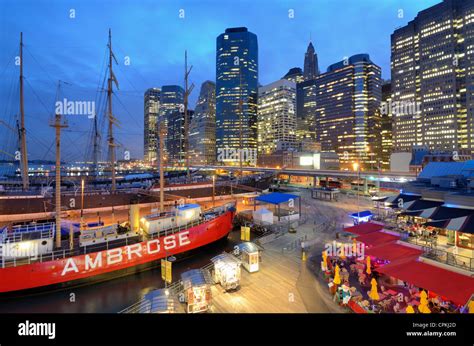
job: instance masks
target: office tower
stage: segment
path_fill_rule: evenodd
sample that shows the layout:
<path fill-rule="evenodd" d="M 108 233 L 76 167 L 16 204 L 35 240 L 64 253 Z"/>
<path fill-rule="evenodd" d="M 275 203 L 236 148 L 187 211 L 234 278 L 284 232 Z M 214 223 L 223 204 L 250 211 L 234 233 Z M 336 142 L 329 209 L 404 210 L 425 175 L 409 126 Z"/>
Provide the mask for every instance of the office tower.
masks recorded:
<path fill-rule="evenodd" d="M 178 166 L 180 167 L 185 165 L 185 121 L 184 110 L 178 110 L 168 114 L 167 119 L 168 128 L 168 132 L 166 140 L 166 146 L 168 157 L 168 161 L 169 165 L 174 166 Z M 191 122 L 195 111 L 188 110 L 188 118 Z"/>
<path fill-rule="evenodd" d="M 310 42 L 308 46 L 307 50 L 305 54 L 304 65 L 304 80 L 312 80 L 316 78 L 319 73 L 318 61 L 313 44 Z"/>
<path fill-rule="evenodd" d="M 303 72 L 300 67 L 293 67 L 295 68 L 291 68 L 282 78 L 293 82 L 295 83 L 299 83 L 304 81 Z"/>
<path fill-rule="evenodd" d="M 297 83 L 297 140 L 301 145 L 301 150 L 305 147 L 310 147 L 316 144 L 316 81 L 315 81 L 319 74 L 318 59 L 313 44 L 310 42 L 306 51 L 304 61 L 304 66 L 303 81 Z"/>
<path fill-rule="evenodd" d="M 160 106 L 160 88 L 150 88 L 145 92 L 144 97 L 144 160 L 151 162 L 156 161 L 158 148 L 158 126 L 157 128 Z"/>
<path fill-rule="evenodd" d="M 297 130 L 296 134 L 298 143 L 310 143 L 316 141 L 316 118 L 315 120 L 316 112 L 316 80 L 312 79 L 297 84 Z"/>
<path fill-rule="evenodd" d="M 472 88 L 474 75 L 474 0 L 444 0 L 443 2 L 419 12 L 417 16 L 405 26 L 395 30 L 391 37 L 391 72 L 392 88 L 393 136 L 395 151 L 411 151 L 413 146 L 427 146 L 430 150 L 453 151 L 466 150 L 471 153 L 473 149 L 474 105 L 474 92 Z"/>
<path fill-rule="evenodd" d="M 175 85 L 167 85 L 161 87 L 161 102 L 160 106 L 159 117 L 160 121 L 164 121 L 165 137 L 163 141 L 165 145 L 164 151 L 165 153 L 165 161 L 168 156 L 168 142 L 167 138 L 170 131 L 170 127 L 168 123 L 169 119 L 174 115 L 184 112 L 184 90 L 182 87 Z"/>
<path fill-rule="evenodd" d="M 277 150 L 287 150 L 291 148 L 295 148 L 296 142 L 296 83 L 282 79 L 267 85 L 259 88 L 258 109 L 258 155 L 266 155 L 274 153 Z"/>
<path fill-rule="evenodd" d="M 218 36 L 216 42 L 216 144 L 218 161 L 236 165 L 240 162 L 238 155 L 227 155 L 231 152 L 243 153 L 239 149 L 249 152 L 257 151 L 257 113 L 258 91 L 258 49 L 257 36 L 250 32 L 245 27 L 225 29 L 225 33 Z"/>
<path fill-rule="evenodd" d="M 190 132 L 189 139 L 190 143 L 189 147 L 190 151 L 190 162 L 195 165 L 211 165 L 215 163 L 216 157 L 216 128 L 215 105 L 215 83 L 210 81 L 205 81 L 201 86 L 199 97 L 196 105 L 194 115 L 190 123 Z"/>
<path fill-rule="evenodd" d="M 391 81 L 387 81 L 382 84 L 382 95 L 381 118 L 381 152 L 380 163 L 378 168 L 386 170 L 390 169 L 390 156 L 392 152 L 393 143 L 392 140 L 392 114 L 390 106 L 392 102 L 391 93 Z"/>
<path fill-rule="evenodd" d="M 373 169 L 377 167 L 381 151 L 380 139 L 381 121 L 380 117 L 381 95 L 381 69 L 372 62 L 367 54 L 359 54 L 329 66 L 327 72 L 319 76 L 316 81 L 316 119 L 317 139 L 323 151 L 336 151 L 339 155 L 342 168 L 352 168 L 353 163 L 358 162 L 363 169 Z"/>

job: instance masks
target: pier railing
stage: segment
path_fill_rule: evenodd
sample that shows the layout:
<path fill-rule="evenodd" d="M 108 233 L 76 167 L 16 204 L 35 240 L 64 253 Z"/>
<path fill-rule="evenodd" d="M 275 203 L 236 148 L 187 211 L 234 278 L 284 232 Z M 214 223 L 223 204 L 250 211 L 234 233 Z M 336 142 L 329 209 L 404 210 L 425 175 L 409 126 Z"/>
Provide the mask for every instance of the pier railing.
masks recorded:
<path fill-rule="evenodd" d="M 151 311 L 152 301 L 143 297 L 142 299 L 128 307 L 118 312 L 119 314 L 128 313 L 126 314 L 141 313 L 148 313 Z M 185 303 L 183 280 L 177 280 L 163 289 L 168 290 L 169 294 L 169 297 L 175 301 L 177 300 L 180 303 Z M 211 274 L 211 271 L 214 266 L 212 262 L 198 269 L 203 273 L 207 283 L 211 285 L 215 284 L 214 280 Z M 241 254 L 237 255 L 233 254 L 234 257 L 240 258 Z"/>
<path fill-rule="evenodd" d="M 41 262 L 52 261 L 85 254 L 92 253 L 130 245 L 143 241 L 151 240 L 165 236 L 172 235 L 193 227 L 195 227 L 213 220 L 228 212 L 228 208 L 224 208 L 219 212 L 217 212 L 209 217 L 196 220 L 183 225 L 163 230 L 147 236 L 136 236 L 136 235 L 117 240 L 108 240 L 99 244 L 95 244 L 71 249 L 56 250 L 52 252 L 44 254 L 39 254 L 35 256 L 25 257 L 18 257 L 10 259 L 6 259 L 2 256 L 0 256 L 0 265 L 2 268 L 13 267 Z"/>

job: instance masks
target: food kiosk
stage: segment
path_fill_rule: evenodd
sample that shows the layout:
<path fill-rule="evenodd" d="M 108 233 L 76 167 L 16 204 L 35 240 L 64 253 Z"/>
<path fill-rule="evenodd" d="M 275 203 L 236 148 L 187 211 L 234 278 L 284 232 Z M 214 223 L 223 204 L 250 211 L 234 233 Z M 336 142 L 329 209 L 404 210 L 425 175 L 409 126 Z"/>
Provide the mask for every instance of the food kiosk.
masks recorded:
<path fill-rule="evenodd" d="M 184 291 L 184 298 L 187 305 L 187 313 L 193 313 L 206 312 L 209 310 L 211 302 L 211 291 L 210 286 L 206 279 L 204 274 L 201 270 L 197 269 L 193 269 L 182 273 L 181 278 Z"/>
<path fill-rule="evenodd" d="M 250 273 L 259 271 L 259 250 L 256 244 L 249 242 L 245 242 L 238 245 L 238 251 L 237 255 L 240 256 L 241 261 L 244 268 Z"/>
<path fill-rule="evenodd" d="M 214 265 L 213 272 L 213 276 L 214 282 L 218 283 L 227 291 L 236 289 L 240 286 L 241 268 L 241 261 L 235 257 L 227 253 L 223 253 L 211 259 Z"/>

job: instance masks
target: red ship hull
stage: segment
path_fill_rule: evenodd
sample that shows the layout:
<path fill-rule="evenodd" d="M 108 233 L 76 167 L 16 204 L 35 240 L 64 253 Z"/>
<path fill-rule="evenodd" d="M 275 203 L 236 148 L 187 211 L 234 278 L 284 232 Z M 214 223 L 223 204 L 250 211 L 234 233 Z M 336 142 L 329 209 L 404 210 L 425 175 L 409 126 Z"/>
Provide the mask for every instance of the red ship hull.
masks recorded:
<path fill-rule="evenodd" d="M 215 219 L 170 235 L 134 244 L 92 253 L 59 259 L 53 261 L 41 262 L 0 269 L 0 293 L 9 293 L 40 288 L 55 285 L 104 277 L 104 274 L 118 272 L 142 266 L 169 256 L 186 252 L 201 247 L 219 240 L 227 236 L 232 229 L 232 223 L 234 212 L 228 211 Z"/>

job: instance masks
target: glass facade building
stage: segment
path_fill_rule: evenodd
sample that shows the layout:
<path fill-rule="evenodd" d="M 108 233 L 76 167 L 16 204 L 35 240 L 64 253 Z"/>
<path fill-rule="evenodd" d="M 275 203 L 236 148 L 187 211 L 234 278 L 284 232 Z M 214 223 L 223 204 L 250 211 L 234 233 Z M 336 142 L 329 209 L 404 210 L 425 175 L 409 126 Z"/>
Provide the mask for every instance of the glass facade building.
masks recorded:
<path fill-rule="evenodd" d="M 169 113 L 167 122 L 168 124 L 168 132 L 166 140 L 166 145 L 168 157 L 168 164 L 174 166 L 184 166 L 186 158 L 185 153 L 185 120 L 184 111 L 179 110 L 172 113 Z M 188 109 L 188 121 L 192 121 L 194 111 Z"/>
<path fill-rule="evenodd" d="M 199 97 L 196 105 L 194 115 L 190 123 L 190 133 L 189 137 L 190 143 L 189 147 L 190 153 L 190 163 L 198 165 L 214 164 L 216 159 L 216 128 L 215 105 L 215 83 L 211 81 L 205 81 L 201 86 Z"/>
<path fill-rule="evenodd" d="M 158 148 L 158 121 L 160 106 L 160 100 L 161 88 L 150 88 L 145 92 L 144 99 L 144 160 L 151 162 L 156 161 Z"/>
<path fill-rule="evenodd" d="M 321 151 L 333 151 L 339 154 L 341 168 L 352 168 L 352 164 L 358 161 L 363 169 L 375 169 L 378 165 L 378 159 L 381 153 L 381 119 L 380 115 L 381 97 L 381 69 L 371 61 L 367 54 L 358 54 L 330 66 L 326 73 L 319 75 L 315 82 L 316 88 L 316 127 L 317 141 L 321 143 Z"/>
<path fill-rule="evenodd" d="M 226 149 L 252 151 L 257 149 L 257 113 L 258 91 L 258 44 L 256 35 L 241 27 L 226 29 L 225 33 L 218 36 L 216 42 L 216 146 L 218 154 Z M 224 157 L 225 164 L 238 164 L 240 160 L 233 157 Z"/>
<path fill-rule="evenodd" d="M 169 149 L 171 145 L 172 141 L 168 141 L 168 135 L 174 136 L 175 122 L 170 123 L 170 119 L 172 120 L 180 117 L 180 113 L 184 113 L 184 90 L 182 87 L 175 85 L 167 85 L 161 87 L 161 102 L 159 114 L 160 114 L 160 121 L 164 121 L 165 133 L 165 137 L 163 142 L 165 143 L 165 161 L 169 156 Z"/>
<path fill-rule="evenodd" d="M 405 26 L 394 31 L 391 37 L 391 65 L 393 128 L 394 148 L 398 151 L 411 151 L 413 146 L 425 145 L 431 150 L 450 151 L 463 150 L 473 152 L 474 104 L 474 15 L 474 1 L 458 0 L 446 0 L 419 13 L 416 17 Z"/>

